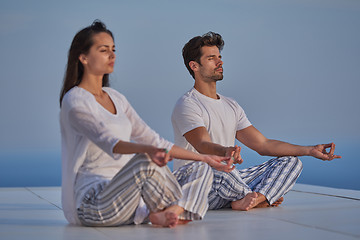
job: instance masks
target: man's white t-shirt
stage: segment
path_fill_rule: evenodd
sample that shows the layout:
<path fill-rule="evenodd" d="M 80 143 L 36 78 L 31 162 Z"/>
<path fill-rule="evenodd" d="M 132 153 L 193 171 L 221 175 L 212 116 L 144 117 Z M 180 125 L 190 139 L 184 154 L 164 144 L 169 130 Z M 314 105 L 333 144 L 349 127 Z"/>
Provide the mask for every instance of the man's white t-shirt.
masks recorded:
<path fill-rule="evenodd" d="M 188 142 L 184 136 L 184 134 L 198 127 L 205 127 L 210 135 L 212 142 L 225 146 L 234 146 L 235 142 L 236 132 L 250 126 L 251 124 L 244 111 L 237 102 L 230 98 L 217 94 L 220 99 L 214 99 L 206 96 L 197 91 L 194 87 L 186 93 L 177 101 L 172 114 L 172 122 L 174 133 L 174 143 L 179 146 L 194 152 L 197 152 L 193 146 Z M 174 161 L 174 170 L 192 161 L 175 160 Z"/>

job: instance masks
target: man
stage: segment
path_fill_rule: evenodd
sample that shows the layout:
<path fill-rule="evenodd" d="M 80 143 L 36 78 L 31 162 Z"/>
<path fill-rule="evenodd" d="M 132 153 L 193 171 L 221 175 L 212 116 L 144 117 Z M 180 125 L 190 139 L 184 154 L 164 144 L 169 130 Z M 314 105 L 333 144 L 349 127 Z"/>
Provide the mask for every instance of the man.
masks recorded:
<path fill-rule="evenodd" d="M 180 98 L 176 104 L 172 116 L 172 121 L 176 144 L 187 149 L 201 153 L 212 154 L 223 156 L 232 156 L 235 163 L 243 163 L 240 153 L 240 147 L 234 146 L 235 138 L 248 147 L 263 155 L 277 157 L 257 166 L 240 170 L 235 169 L 229 173 L 224 173 L 214 170 L 214 177 L 212 189 L 209 195 L 209 209 L 217 209 L 231 206 L 235 210 L 247 210 L 257 207 L 278 206 L 283 200 L 283 196 L 291 189 L 301 172 L 302 164 L 296 156 L 312 156 L 324 160 L 331 160 L 342 157 L 334 154 L 335 147 L 334 143 L 312 146 L 300 146 L 267 138 L 250 123 L 241 107 L 233 99 L 220 95 L 216 89 L 217 82 L 223 79 L 223 65 L 220 52 L 225 44 L 222 38 L 218 33 L 210 32 L 204 35 L 192 38 L 183 48 L 184 63 L 195 81 L 194 87 Z M 186 168 L 185 161 L 175 160 L 174 169 L 181 167 Z"/>

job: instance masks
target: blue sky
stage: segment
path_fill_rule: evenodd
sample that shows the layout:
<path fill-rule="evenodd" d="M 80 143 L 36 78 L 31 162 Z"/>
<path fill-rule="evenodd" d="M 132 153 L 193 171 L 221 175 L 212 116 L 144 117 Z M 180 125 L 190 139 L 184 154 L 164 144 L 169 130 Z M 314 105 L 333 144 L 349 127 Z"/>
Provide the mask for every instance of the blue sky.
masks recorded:
<path fill-rule="evenodd" d="M 350 0 L 314 0 L 310 1 L 266 0 L 244 1 L 235 0 L 215 1 L 211 0 L 187 1 L 46 1 L 0 0 L 0 66 L 1 72 L 0 93 L 0 151 L 60 151 L 60 133 L 58 119 L 59 107 L 58 98 L 65 67 L 68 49 L 75 33 L 96 19 L 102 20 L 114 34 L 117 51 L 117 60 L 114 73 L 111 77 L 111 85 L 126 96 L 142 118 L 160 134 L 169 140 L 173 139 L 170 117 L 173 106 L 178 98 L 194 84 L 182 61 L 181 49 L 190 38 L 211 31 L 220 33 L 226 42 L 222 53 L 224 62 L 224 80 L 218 84 L 218 92 L 236 99 L 245 110 L 251 122 L 268 137 L 303 144 L 323 143 L 333 141 L 360 143 L 360 98 L 358 92 L 360 88 L 360 1 Z"/>

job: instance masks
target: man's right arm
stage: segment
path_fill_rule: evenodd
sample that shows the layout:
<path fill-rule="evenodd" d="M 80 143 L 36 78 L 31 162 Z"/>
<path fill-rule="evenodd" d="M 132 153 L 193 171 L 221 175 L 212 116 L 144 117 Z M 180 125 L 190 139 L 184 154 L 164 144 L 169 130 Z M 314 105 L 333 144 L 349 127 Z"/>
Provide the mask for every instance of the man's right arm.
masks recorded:
<path fill-rule="evenodd" d="M 234 162 L 239 163 L 243 162 L 242 161 L 240 153 L 240 147 L 237 146 L 233 147 L 226 147 L 219 144 L 213 143 L 209 134 L 205 127 L 198 127 L 184 134 L 184 136 L 189 143 L 200 153 L 205 154 L 209 154 L 221 156 L 233 156 L 234 158 Z"/>

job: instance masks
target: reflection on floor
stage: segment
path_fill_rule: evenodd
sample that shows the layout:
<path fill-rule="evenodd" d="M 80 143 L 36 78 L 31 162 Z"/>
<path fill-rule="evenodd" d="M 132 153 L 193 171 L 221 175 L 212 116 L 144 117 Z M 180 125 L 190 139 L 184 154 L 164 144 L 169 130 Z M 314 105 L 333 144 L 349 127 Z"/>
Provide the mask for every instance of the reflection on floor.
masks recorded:
<path fill-rule="evenodd" d="M 193 239 L 273 239 L 328 239 L 360 239 L 360 191 L 337 189 L 300 184 L 296 184 L 294 188 L 285 197 L 284 203 L 276 208 L 256 209 L 246 212 L 239 212 L 228 210 L 209 211 L 203 221 L 197 221 L 171 229 L 165 228 L 156 228 L 150 225 L 130 226 L 111 228 L 100 228 L 80 227 L 68 225 L 62 213 L 60 199 L 60 187 L 28 188 L 0 188 L 0 238 L 5 240 L 12 239 L 66 239 L 70 240 L 75 239 L 146 239 L 157 240 L 174 239 L 179 240 L 184 239 L 188 240 Z"/>

